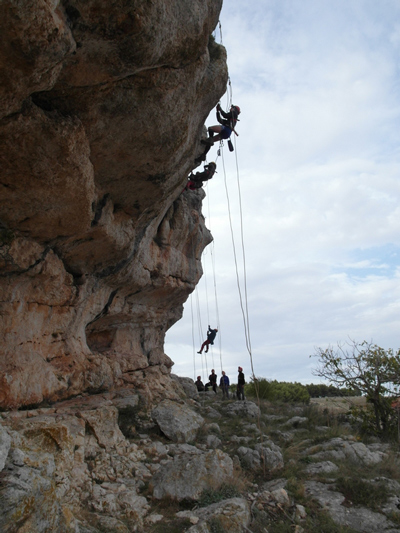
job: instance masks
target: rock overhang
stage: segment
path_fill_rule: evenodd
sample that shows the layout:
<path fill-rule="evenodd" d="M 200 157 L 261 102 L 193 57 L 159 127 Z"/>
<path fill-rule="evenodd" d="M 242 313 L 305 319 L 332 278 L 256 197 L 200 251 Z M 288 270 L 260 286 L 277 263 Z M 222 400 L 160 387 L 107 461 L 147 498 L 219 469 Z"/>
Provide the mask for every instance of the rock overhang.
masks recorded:
<path fill-rule="evenodd" d="M 226 89 L 227 73 L 225 50 L 209 40 L 223 2 L 212 0 L 188 3 L 182 0 L 169 5 L 160 0 L 149 3 L 66 0 L 62 2 L 21 5 L 6 1 L 2 25 L 3 82 L 0 87 L 1 187 L 0 212 L 0 314 L 3 341 L 0 356 L 0 408 L 8 409 L 71 397 L 78 394 L 129 386 L 151 396 L 152 387 L 160 397 L 164 388 L 172 396 L 177 393 L 168 378 L 172 362 L 162 349 L 166 330 L 181 317 L 183 303 L 201 277 L 201 252 L 211 239 L 201 212 L 202 191 L 182 193 L 185 181 L 201 149 L 200 140 L 206 116 Z"/>

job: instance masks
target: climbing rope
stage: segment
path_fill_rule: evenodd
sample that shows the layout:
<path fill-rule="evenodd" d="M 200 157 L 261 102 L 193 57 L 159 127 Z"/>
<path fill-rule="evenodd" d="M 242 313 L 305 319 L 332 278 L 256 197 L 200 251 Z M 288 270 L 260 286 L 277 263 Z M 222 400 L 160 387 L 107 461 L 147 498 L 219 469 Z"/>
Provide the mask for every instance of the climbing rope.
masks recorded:
<path fill-rule="evenodd" d="M 222 373 L 222 344 L 221 327 L 219 313 L 218 298 L 216 278 L 215 257 L 215 242 L 213 239 L 210 248 L 211 262 L 212 266 L 214 291 L 215 305 L 217 324 L 218 332 L 218 342 L 221 371 Z M 209 195 L 207 195 L 208 205 L 208 222 L 209 230 L 212 234 L 211 215 L 210 202 Z M 214 358 L 214 354 L 212 349 L 212 354 L 213 368 L 215 368 Z M 220 150 L 217 151 L 220 152 Z"/>
<path fill-rule="evenodd" d="M 225 161 L 223 155 L 223 141 L 220 142 L 220 146 L 217 153 L 217 157 L 221 156 L 223 165 L 224 179 L 228 210 L 229 220 L 233 250 L 236 274 L 236 278 L 243 321 L 247 350 L 249 354 L 252 376 L 254 383 L 260 414 L 260 402 L 258 382 L 255 375 L 252 353 L 248 304 L 247 281 L 246 259 L 244 238 L 242 200 L 241 197 L 240 178 L 237 151 L 236 138 L 234 134 L 234 146 L 236 166 L 236 178 L 238 191 L 240 222 L 241 245 L 243 261 L 243 271 L 244 299 L 242 293 L 239 277 L 239 273 L 235 242 L 232 221 L 229 195 L 226 177 Z M 226 92 L 227 98 L 227 110 L 231 109 L 233 98 L 232 84 L 229 75 Z M 223 45 L 222 30 L 222 26 L 219 20 L 218 24 L 220 35 L 220 44 Z M 261 423 L 259 414 L 258 419 L 258 425 L 261 432 Z M 264 476 L 266 471 L 265 460 L 263 463 Z"/>
<path fill-rule="evenodd" d="M 191 309 L 191 314 L 192 332 L 192 336 L 193 356 L 193 370 L 194 380 L 196 380 L 196 366 L 195 347 L 194 328 L 194 324 L 193 307 L 193 303 L 192 294 L 190 295 Z"/>
<path fill-rule="evenodd" d="M 200 346 L 202 343 L 202 333 L 203 329 L 201 321 L 201 316 L 199 298 L 199 293 L 196 289 L 195 294 L 196 294 L 197 312 L 198 324 L 199 332 Z M 208 376 L 207 362 L 206 355 L 202 352 L 201 356 L 202 370 L 202 376 L 204 376 L 204 367 L 206 368 L 206 372 Z"/>
<path fill-rule="evenodd" d="M 243 274 L 245 302 L 245 313 L 246 317 L 245 324 L 245 328 L 247 328 L 247 335 L 246 333 L 247 345 L 248 351 L 250 356 L 252 373 L 254 377 L 254 371 L 251 345 L 250 326 L 248 306 L 247 280 L 246 257 L 244 239 L 244 231 L 242 203 L 242 199 L 241 192 L 239 174 L 239 169 L 237 153 L 236 137 L 234 137 L 235 151 L 236 172 L 238 192 L 239 204 L 240 221 L 241 235 L 241 239 L 243 262 Z"/>

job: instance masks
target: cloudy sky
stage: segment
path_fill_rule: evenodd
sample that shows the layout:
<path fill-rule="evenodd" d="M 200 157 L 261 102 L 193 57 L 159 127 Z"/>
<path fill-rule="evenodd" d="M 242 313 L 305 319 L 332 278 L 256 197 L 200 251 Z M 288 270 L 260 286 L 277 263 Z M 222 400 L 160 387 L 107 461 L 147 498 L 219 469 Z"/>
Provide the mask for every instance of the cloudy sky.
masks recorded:
<path fill-rule="evenodd" d="M 227 50 L 234 103 L 242 107 L 234 154 L 225 147 L 217 161 L 218 175 L 207 185 L 203 213 L 215 239 L 202 256 L 205 273 L 198 288 L 185 305 L 184 317 L 167 334 L 165 352 L 175 361 L 174 374 L 206 377 L 213 366 L 220 376 L 221 366 L 235 382 L 239 364 L 249 379 L 251 370 L 237 281 L 229 216 L 230 208 L 243 307 L 247 300 L 251 349 L 255 375 L 282 381 L 320 382 L 312 373 L 317 359 L 308 357 L 318 348 L 352 340 L 373 342 L 385 348 L 400 348 L 400 4 L 399 0 L 259 0 L 246 4 L 242 1 L 228 0 L 221 13 L 222 41 Z M 196 353 L 209 325 L 221 327 L 218 340 L 205 359 Z M 216 123 L 214 111 L 207 121 L 207 127 Z M 246 268 L 247 295 L 245 299 L 243 264 Z M 209 160 L 216 160 L 216 147 L 211 148 Z M 225 95 L 220 101 L 225 109 L 229 101 Z M 246 257 L 243 261 L 241 230 Z M 216 42 L 221 42 L 220 31 L 216 31 Z M 241 226 L 240 197 L 243 216 Z"/>

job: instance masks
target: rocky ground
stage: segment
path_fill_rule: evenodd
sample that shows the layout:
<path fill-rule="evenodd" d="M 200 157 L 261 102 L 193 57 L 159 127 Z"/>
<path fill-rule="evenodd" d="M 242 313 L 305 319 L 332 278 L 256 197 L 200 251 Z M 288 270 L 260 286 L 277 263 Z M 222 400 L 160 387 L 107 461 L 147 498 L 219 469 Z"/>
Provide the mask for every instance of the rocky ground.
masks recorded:
<path fill-rule="evenodd" d="M 64 532 L 84 533 L 175 532 L 203 533 L 208 532 L 297 532 L 349 533 L 356 531 L 370 533 L 400 531 L 400 466 L 397 446 L 375 440 L 363 442 L 347 422 L 340 423 L 331 415 L 312 406 L 258 404 L 255 399 L 222 401 L 221 395 L 210 392 L 199 395 L 191 379 L 174 377 L 174 382 L 182 400 L 165 399 L 149 412 L 141 403 L 140 397 L 129 390 L 77 398 L 39 409 L 1 413 L 0 440 L 0 531 L 21 533 Z"/>

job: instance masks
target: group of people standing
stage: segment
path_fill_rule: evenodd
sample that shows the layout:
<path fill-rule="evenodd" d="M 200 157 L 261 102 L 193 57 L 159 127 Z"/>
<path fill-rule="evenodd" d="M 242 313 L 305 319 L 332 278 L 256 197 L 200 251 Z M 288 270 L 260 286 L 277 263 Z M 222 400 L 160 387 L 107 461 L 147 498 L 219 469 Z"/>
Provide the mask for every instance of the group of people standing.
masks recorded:
<path fill-rule="evenodd" d="M 217 394 L 217 376 L 213 368 L 209 377 L 209 382 L 204 385 L 201 379 L 201 375 L 197 377 L 197 381 L 195 382 L 198 392 L 208 391 L 210 387 Z M 236 395 L 238 400 L 245 400 L 244 392 L 245 378 L 242 367 L 238 367 L 238 382 L 237 386 Z M 230 382 L 229 378 L 223 370 L 221 377 L 219 381 L 219 387 L 222 389 L 223 399 L 229 399 L 229 392 Z"/>

